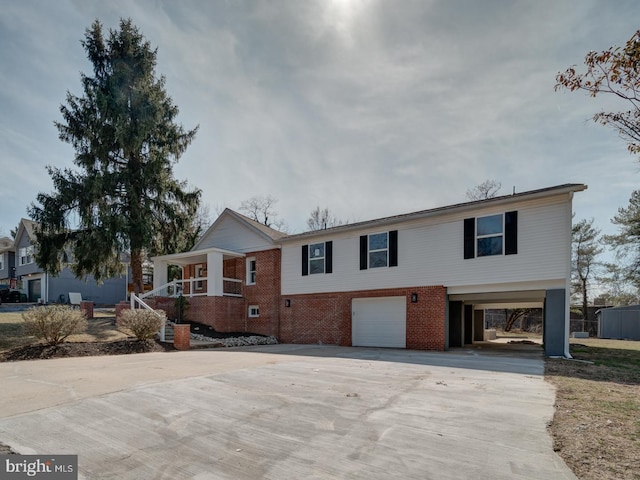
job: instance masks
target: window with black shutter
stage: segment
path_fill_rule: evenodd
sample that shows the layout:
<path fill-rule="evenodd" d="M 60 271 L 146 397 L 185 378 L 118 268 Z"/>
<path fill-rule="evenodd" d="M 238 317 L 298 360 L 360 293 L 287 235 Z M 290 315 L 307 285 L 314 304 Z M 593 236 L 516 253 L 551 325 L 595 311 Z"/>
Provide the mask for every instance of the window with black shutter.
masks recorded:
<path fill-rule="evenodd" d="M 360 236 L 360 270 L 384 267 L 394 267 L 398 266 L 398 233 L 396 229 L 395 231 L 384 232 Z"/>
<path fill-rule="evenodd" d="M 472 218 L 468 218 L 464 220 L 464 258 L 468 259 L 476 257 L 517 254 L 517 235 L 518 213 L 516 210 L 502 214 L 496 214 L 482 217 Z"/>
<path fill-rule="evenodd" d="M 303 245 L 302 248 L 301 268 L 303 276 L 326 273 L 332 273 L 332 241 Z"/>

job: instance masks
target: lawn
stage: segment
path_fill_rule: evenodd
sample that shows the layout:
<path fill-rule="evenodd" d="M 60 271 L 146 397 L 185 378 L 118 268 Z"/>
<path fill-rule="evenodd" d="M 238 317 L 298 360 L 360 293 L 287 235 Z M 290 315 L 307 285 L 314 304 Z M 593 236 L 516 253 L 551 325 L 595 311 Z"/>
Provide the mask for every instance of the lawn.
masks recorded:
<path fill-rule="evenodd" d="M 571 339 L 571 352 L 575 360 L 550 359 L 546 361 L 546 379 L 556 387 L 556 413 L 549 429 L 554 441 L 554 448 L 581 480 L 640 479 L 640 342 L 598 339 Z"/>
<path fill-rule="evenodd" d="M 89 319 L 87 331 L 83 334 L 70 336 L 66 341 L 73 342 L 107 342 L 128 339 L 127 335 L 119 331 L 114 324 L 115 316 L 115 312 L 112 308 L 111 310 L 94 310 L 94 319 Z M 17 312 L 0 312 L 0 352 L 2 352 L 33 343 L 37 343 L 37 339 L 34 337 L 25 336 L 22 330 L 23 323 L 21 313 Z"/>

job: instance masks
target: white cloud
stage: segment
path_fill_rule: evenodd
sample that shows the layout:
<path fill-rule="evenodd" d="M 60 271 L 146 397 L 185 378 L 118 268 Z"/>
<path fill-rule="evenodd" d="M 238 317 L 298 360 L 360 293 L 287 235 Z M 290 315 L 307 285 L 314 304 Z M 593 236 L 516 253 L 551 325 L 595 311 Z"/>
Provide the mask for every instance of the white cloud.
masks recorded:
<path fill-rule="evenodd" d="M 121 16 L 130 17 L 158 50 L 158 72 L 167 76 L 166 88 L 180 109 L 179 121 L 187 128 L 201 125 L 196 139 L 175 169 L 176 176 L 202 189 L 204 202 L 237 208 L 241 201 L 259 193 L 279 197 L 278 210 L 294 230 L 303 229 L 307 215 L 317 205 L 328 206 L 338 217 L 361 220 L 463 201 L 466 190 L 489 177 L 503 182 L 504 193 L 570 182 L 588 182 L 589 191 L 575 196 L 578 217 L 594 217 L 602 227 L 627 200 L 639 171 L 616 134 L 588 120 L 600 105 L 611 106 L 613 101 L 594 101 L 581 95 L 553 91 L 555 73 L 574 63 L 580 64 L 585 52 L 623 43 L 635 30 L 635 2 L 571 1 L 513 2 L 378 1 L 180 2 L 141 0 L 41 2 L 28 0 L 8 5 L 0 20 L 1 51 L 2 72 L 0 143 L 4 148 L 2 164 L 29 165 L 28 173 L 0 180 L 2 191 L 29 204 L 38 191 L 51 188 L 43 165 L 71 166 L 72 151 L 58 140 L 53 123 L 66 90 L 80 94 L 79 71 L 91 72 L 79 41 L 95 17 L 113 29 Z M 17 223 L 14 207 L 0 212 L 0 225 Z"/>

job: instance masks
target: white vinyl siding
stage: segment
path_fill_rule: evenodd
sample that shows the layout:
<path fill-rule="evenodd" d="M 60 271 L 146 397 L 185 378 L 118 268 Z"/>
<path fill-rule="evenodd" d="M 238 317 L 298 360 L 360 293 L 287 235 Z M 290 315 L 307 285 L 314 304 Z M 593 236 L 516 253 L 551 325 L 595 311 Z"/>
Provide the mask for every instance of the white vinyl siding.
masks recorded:
<path fill-rule="evenodd" d="M 260 251 L 274 248 L 272 243 L 256 232 L 231 217 L 227 216 L 220 221 L 216 226 L 215 230 L 207 232 L 204 238 L 199 242 L 198 249 L 201 250 L 214 247 L 243 253 Z"/>
<path fill-rule="evenodd" d="M 516 202 L 506 205 L 482 208 L 393 225 L 392 229 L 398 229 L 398 268 L 359 270 L 359 236 L 381 232 L 379 227 L 345 232 L 339 235 L 333 232 L 333 276 L 317 275 L 300 277 L 300 249 L 305 241 L 285 243 L 282 249 L 282 295 L 409 287 L 421 285 L 441 285 L 448 287 L 488 284 L 508 284 L 516 282 L 547 282 L 540 285 L 555 285 L 566 280 L 569 271 L 571 247 L 571 203 L 569 194 L 542 199 Z M 464 260 L 463 255 L 464 219 L 472 216 L 478 217 L 502 214 L 506 211 L 518 211 L 518 254 L 489 256 Z M 313 242 L 324 241 L 325 237 L 315 237 Z"/>

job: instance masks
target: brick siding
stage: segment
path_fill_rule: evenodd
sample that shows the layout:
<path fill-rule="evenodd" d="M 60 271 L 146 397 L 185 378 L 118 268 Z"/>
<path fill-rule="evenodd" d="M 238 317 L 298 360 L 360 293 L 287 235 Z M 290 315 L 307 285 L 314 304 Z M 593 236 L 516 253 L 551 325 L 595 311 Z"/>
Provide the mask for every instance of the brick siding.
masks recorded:
<path fill-rule="evenodd" d="M 406 347 L 412 349 L 445 350 L 446 288 L 439 286 L 396 289 L 388 289 L 304 295 L 283 296 L 282 299 L 279 340 L 284 343 L 318 343 L 348 346 L 352 345 L 351 312 L 351 303 L 354 298 L 364 298 L 398 296 L 405 296 L 407 300 Z M 411 293 L 418 293 L 418 303 L 411 303 Z M 290 307 L 283 306 L 286 299 L 292 303 Z"/>
<path fill-rule="evenodd" d="M 256 257 L 256 284 L 246 285 L 246 258 L 228 259 L 223 261 L 223 277 L 242 279 L 242 297 L 212 297 L 206 296 L 188 297 L 189 306 L 186 312 L 186 319 L 209 325 L 219 332 L 248 332 L 276 336 L 281 343 L 318 343 L 348 346 L 352 344 L 351 310 L 353 298 L 405 296 L 407 300 L 406 337 L 406 348 L 414 349 L 445 350 L 446 290 L 443 286 L 427 286 L 397 289 L 386 289 L 319 294 L 280 296 L 281 276 L 281 252 L 279 248 L 265 251 L 247 253 L 245 257 Z M 170 318 L 175 318 L 175 299 L 156 298 L 151 307 L 165 310 Z M 259 306 L 259 317 L 248 317 L 249 305 Z M 195 270 L 195 265 L 185 266 L 185 278 L 189 278 Z M 418 303 L 411 303 L 411 293 L 418 293 Z M 284 307 L 287 299 L 291 302 L 291 307 Z"/>

